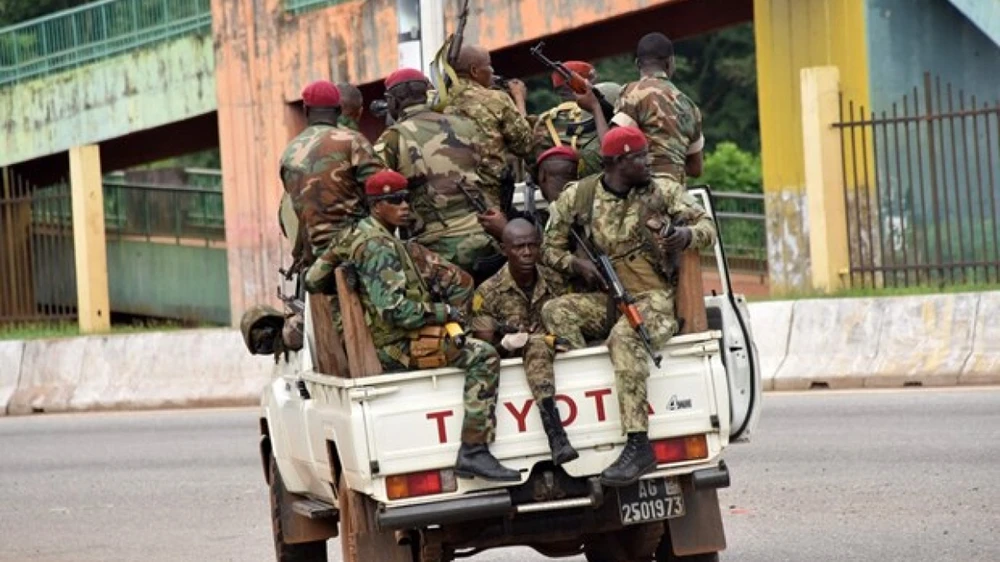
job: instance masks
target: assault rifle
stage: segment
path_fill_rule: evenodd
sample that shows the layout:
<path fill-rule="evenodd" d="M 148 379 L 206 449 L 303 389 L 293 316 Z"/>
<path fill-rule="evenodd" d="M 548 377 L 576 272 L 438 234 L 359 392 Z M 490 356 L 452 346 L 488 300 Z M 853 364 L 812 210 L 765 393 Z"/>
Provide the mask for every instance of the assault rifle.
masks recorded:
<path fill-rule="evenodd" d="M 462 10 L 459 16 L 455 32 L 450 38 L 450 42 L 447 55 L 447 63 L 454 68 L 457 63 L 460 54 L 463 41 L 464 31 L 467 22 L 469 11 L 469 0 L 464 0 Z"/>
<path fill-rule="evenodd" d="M 540 236 L 544 236 L 544 225 L 542 224 L 538 215 L 535 199 L 535 194 L 538 188 L 534 181 L 529 174 L 525 176 L 524 203 L 524 214 L 536 227 Z"/>
<path fill-rule="evenodd" d="M 606 254 L 596 252 L 584 239 L 575 227 L 571 227 L 570 231 L 576 242 L 578 248 L 582 249 L 588 258 L 597 268 L 608 287 L 609 295 L 620 312 L 627 318 L 630 325 L 637 333 L 644 348 L 658 368 L 661 364 L 662 355 L 654 352 L 649 334 L 642 316 L 635 303 L 635 298 L 627 292 L 614 269 L 610 259 Z"/>
<path fill-rule="evenodd" d="M 578 94 L 586 94 L 589 89 L 594 92 L 606 121 L 610 122 L 614 115 L 614 107 L 598 89 L 588 83 L 586 79 L 578 73 L 568 68 L 560 61 L 554 61 L 548 58 L 542 51 L 545 42 L 541 42 L 530 49 L 530 53 L 544 65 L 561 75 L 571 89 Z"/>
<path fill-rule="evenodd" d="M 455 183 L 477 213 L 482 214 L 487 212 L 488 208 L 484 201 L 480 198 L 475 197 L 460 181 Z"/>

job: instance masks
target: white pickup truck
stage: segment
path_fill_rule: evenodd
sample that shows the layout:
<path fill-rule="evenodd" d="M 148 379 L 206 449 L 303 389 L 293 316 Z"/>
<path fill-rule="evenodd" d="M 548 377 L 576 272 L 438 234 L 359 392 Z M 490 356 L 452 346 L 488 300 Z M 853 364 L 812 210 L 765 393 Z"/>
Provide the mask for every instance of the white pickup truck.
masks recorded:
<path fill-rule="evenodd" d="M 558 406 L 566 431 L 581 457 L 560 467 L 553 466 L 547 441 L 519 359 L 503 360 L 499 386 L 497 439 L 490 449 L 504 465 L 521 471 L 520 483 L 496 483 L 456 478 L 452 468 L 459 445 L 464 374 L 453 367 L 349 378 L 318 373 L 313 321 L 307 307 L 305 343 L 263 392 L 260 417 L 261 453 L 271 497 L 274 536 L 278 561 L 316 562 L 327 560 L 326 539 L 340 535 L 344 561 L 444 562 L 492 548 L 524 544 L 551 558 L 583 554 L 589 562 L 636 561 L 714 561 L 726 544 L 716 489 L 729 486 L 729 470 L 722 456 L 729 443 L 747 438 L 757 422 L 761 400 L 758 362 L 744 299 L 731 293 L 723 246 L 714 248 L 722 285 L 705 298 L 709 330 L 673 337 L 664 348 L 662 368 L 652 366 L 648 386 L 650 414 L 649 436 L 660 464 L 631 488 L 603 488 L 597 476 L 616 459 L 623 444 L 613 372 L 606 346 L 595 347 L 559 354 L 555 363 Z M 708 190 L 691 190 L 712 213 Z"/>

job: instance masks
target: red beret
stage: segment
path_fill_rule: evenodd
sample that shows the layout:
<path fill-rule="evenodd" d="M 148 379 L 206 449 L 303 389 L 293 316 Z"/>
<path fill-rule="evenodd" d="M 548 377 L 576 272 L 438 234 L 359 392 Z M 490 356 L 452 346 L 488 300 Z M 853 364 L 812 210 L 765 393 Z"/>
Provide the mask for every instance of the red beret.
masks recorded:
<path fill-rule="evenodd" d="M 318 80 L 307 85 L 302 92 L 302 98 L 305 106 L 316 107 L 336 107 L 340 105 L 340 93 L 337 87 L 331 82 L 324 80 Z"/>
<path fill-rule="evenodd" d="M 568 146 L 563 145 L 553 147 L 541 153 L 536 160 L 536 164 L 539 165 L 544 161 L 550 158 L 555 158 L 578 161 L 579 157 L 576 151 Z"/>
<path fill-rule="evenodd" d="M 647 141 L 645 136 L 639 128 L 631 127 L 615 127 L 606 133 L 601 142 L 600 152 L 602 156 L 607 156 L 611 157 L 639 151 L 647 148 Z"/>
<path fill-rule="evenodd" d="M 589 63 L 581 61 L 569 61 L 564 63 L 566 68 L 579 74 L 584 78 L 588 80 L 593 80 L 595 71 L 595 68 Z M 565 80 L 559 72 L 553 72 L 552 77 L 553 87 L 558 88 L 565 84 Z"/>
<path fill-rule="evenodd" d="M 386 195 L 406 189 L 408 184 L 407 178 L 395 170 L 386 169 L 375 173 L 368 178 L 365 184 L 365 195 L 371 197 L 377 197 Z"/>
<path fill-rule="evenodd" d="M 419 70 L 412 68 L 401 68 L 390 74 L 385 80 L 384 84 L 386 89 L 392 88 L 396 85 L 406 82 L 413 81 L 426 82 L 428 81 L 425 75 Z"/>

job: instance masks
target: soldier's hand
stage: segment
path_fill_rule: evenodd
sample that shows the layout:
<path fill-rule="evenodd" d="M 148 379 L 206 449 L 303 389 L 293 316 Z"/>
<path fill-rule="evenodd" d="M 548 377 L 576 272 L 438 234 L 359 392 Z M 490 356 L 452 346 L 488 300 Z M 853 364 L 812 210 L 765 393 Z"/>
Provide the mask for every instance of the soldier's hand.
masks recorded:
<path fill-rule="evenodd" d="M 478 220 L 488 234 L 498 240 L 502 238 L 503 231 L 507 224 L 507 220 L 503 213 L 498 208 L 490 208 L 484 213 L 477 215 Z"/>
<path fill-rule="evenodd" d="M 515 351 L 524 347 L 529 339 L 529 334 L 526 332 L 517 332 L 515 333 L 511 333 L 504 336 L 501 341 L 501 346 L 508 351 Z"/>
<path fill-rule="evenodd" d="M 527 90 L 525 83 L 518 79 L 509 79 L 507 82 L 509 92 L 512 98 L 517 99 L 526 100 Z"/>
<path fill-rule="evenodd" d="M 681 226 L 673 229 L 672 233 L 664 239 L 664 248 L 669 252 L 676 252 L 684 250 L 690 245 L 692 238 L 691 228 L 685 226 Z"/>
<path fill-rule="evenodd" d="M 600 111 L 600 104 L 592 88 L 588 87 L 588 88 L 585 94 L 581 94 L 574 92 L 578 106 L 587 111 L 593 113 Z"/>
<path fill-rule="evenodd" d="M 464 326 L 466 324 L 466 320 L 465 315 L 462 309 L 451 305 L 446 305 L 447 320 L 452 322 L 456 322 Z"/>
<path fill-rule="evenodd" d="M 599 288 L 602 290 L 607 290 L 607 286 L 602 276 L 594 263 L 589 260 L 578 257 L 574 257 L 571 266 L 573 273 L 583 278 L 586 283 L 590 286 Z"/>

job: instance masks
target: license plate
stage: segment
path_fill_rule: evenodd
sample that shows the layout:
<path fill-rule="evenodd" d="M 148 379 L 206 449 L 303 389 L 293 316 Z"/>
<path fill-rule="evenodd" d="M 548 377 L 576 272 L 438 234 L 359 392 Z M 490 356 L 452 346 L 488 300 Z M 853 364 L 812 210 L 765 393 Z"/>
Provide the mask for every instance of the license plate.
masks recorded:
<path fill-rule="evenodd" d="M 681 487 L 675 480 L 666 478 L 641 480 L 634 485 L 617 489 L 618 497 L 620 518 L 623 525 L 627 525 L 680 517 L 685 514 L 685 509 Z"/>

